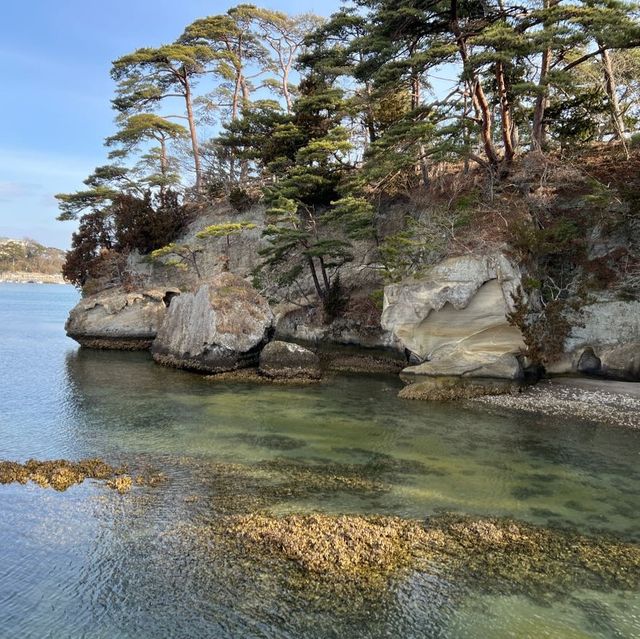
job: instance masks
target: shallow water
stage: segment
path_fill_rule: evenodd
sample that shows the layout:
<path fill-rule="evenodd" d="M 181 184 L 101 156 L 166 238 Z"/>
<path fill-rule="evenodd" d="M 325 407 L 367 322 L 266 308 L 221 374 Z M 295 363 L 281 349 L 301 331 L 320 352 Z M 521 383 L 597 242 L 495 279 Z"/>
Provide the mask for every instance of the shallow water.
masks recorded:
<path fill-rule="evenodd" d="M 166 486 L 137 489 L 122 497 L 90 481 L 60 494 L 31 485 L 0 486 L 0 548 L 0 637 L 640 637 L 640 598 L 636 592 L 590 592 L 579 583 L 566 596 L 530 597 L 514 592 L 487 592 L 481 584 L 460 586 L 421 573 L 394 584 L 374 602 L 329 595 L 326 583 L 297 589 L 269 571 L 211 553 L 198 530 L 214 510 L 223 490 L 216 478 L 222 464 L 240 464 L 259 470 L 258 479 L 242 485 L 243 496 L 236 508 L 257 507 L 274 512 L 380 513 L 420 518 L 443 511 L 489 516 L 502 515 L 541 525 L 572 528 L 588 534 L 604 531 L 639 542 L 640 432 L 499 411 L 397 400 L 398 380 L 388 377 L 338 376 L 318 386 L 294 388 L 223 383 L 154 365 L 147 354 L 84 351 L 63 335 L 64 318 L 78 296 L 70 287 L 0 284 L 0 398 L 0 459 L 100 457 L 138 467 L 161 468 L 169 478 Z M 317 483 L 317 474 L 327 471 L 359 480 L 359 485 Z M 299 489 L 311 474 L 316 484 Z"/>

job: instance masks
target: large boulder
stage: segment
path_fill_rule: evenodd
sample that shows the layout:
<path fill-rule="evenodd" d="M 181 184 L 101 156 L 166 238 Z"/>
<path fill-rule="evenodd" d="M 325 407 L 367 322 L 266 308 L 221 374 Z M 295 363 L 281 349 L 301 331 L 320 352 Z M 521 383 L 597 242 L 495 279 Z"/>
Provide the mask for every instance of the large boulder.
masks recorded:
<path fill-rule="evenodd" d="M 516 355 L 525 347 L 520 330 L 508 323 L 507 315 L 513 307 L 513 295 L 520 284 L 519 270 L 501 253 L 483 256 L 465 256 L 449 258 L 434 266 L 421 279 L 387 286 L 385 290 L 382 326 L 393 333 L 407 351 L 413 361 L 422 364 L 405 369 L 409 375 L 481 377 L 507 379 L 519 379 L 522 375 L 522 368 Z"/>
<path fill-rule="evenodd" d="M 271 378 L 294 379 L 298 378 L 307 379 L 319 379 L 321 375 L 320 361 L 317 355 L 312 351 L 297 344 L 283 341 L 272 341 L 261 351 L 259 362 L 259 373 Z"/>
<path fill-rule="evenodd" d="M 112 288 L 82 299 L 71 311 L 65 326 L 66 334 L 85 347 L 103 349 L 136 350 L 149 349 L 163 321 L 172 298 L 179 294 L 178 289 L 156 289 L 128 292 L 120 288 Z"/>
<path fill-rule="evenodd" d="M 248 282 L 234 274 L 224 272 L 216 275 L 206 284 L 200 286 L 196 292 L 183 294 L 172 303 L 152 347 L 153 358 L 162 364 L 206 372 L 217 373 L 234 370 L 257 364 L 260 349 L 268 338 L 273 322 L 273 314 L 267 302 Z"/>

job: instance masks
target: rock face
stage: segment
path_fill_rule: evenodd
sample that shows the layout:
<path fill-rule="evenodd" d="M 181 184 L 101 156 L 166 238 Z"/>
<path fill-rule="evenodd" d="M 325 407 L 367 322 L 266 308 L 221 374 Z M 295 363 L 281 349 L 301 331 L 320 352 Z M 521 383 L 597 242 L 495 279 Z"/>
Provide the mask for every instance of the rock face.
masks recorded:
<path fill-rule="evenodd" d="M 307 379 L 319 379 L 321 375 L 320 361 L 317 355 L 312 351 L 294 343 L 279 341 L 272 341 L 261 351 L 259 362 L 259 372 L 268 377 L 290 379 L 300 378 Z"/>
<path fill-rule="evenodd" d="M 583 308 L 580 320 L 573 328 L 565 344 L 565 355 L 546 370 L 551 374 L 565 374 L 578 373 L 625 381 L 640 381 L 640 302 L 602 299 Z"/>
<path fill-rule="evenodd" d="M 483 377 L 488 378 L 517 379 L 522 376 L 522 368 L 516 355 L 524 346 L 520 331 L 507 322 L 506 315 L 511 309 L 512 297 L 520 283 L 520 274 L 504 255 L 462 256 L 447 259 L 435 266 L 418 281 L 397 284 L 386 287 L 381 327 L 392 332 L 409 352 L 413 360 L 424 363 L 404 370 L 410 375 Z"/>
<path fill-rule="evenodd" d="M 135 292 L 126 292 L 119 288 L 112 288 L 83 299 L 72 310 L 66 323 L 65 328 L 67 335 L 85 347 L 103 349 L 142 350 L 150 347 L 167 312 L 167 308 L 174 296 L 179 295 L 178 289 L 154 289 Z"/>
<path fill-rule="evenodd" d="M 236 275 L 224 272 L 214 276 L 209 283 L 200 286 L 196 292 L 184 294 L 174 300 L 169 309 L 152 348 L 154 359 L 162 364 L 213 373 L 225 372 L 252 365 L 257 363 L 260 349 L 268 337 L 273 321 L 273 314 L 266 300 L 256 292 L 248 282 Z"/>

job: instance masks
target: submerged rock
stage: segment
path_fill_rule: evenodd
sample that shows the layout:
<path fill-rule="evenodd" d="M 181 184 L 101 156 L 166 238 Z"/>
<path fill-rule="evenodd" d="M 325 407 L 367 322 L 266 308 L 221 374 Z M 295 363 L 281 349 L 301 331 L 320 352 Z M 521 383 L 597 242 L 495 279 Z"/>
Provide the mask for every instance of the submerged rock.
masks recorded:
<path fill-rule="evenodd" d="M 509 520 L 470 518 L 448 515 L 432 517 L 422 521 L 395 517 L 315 514 L 278 517 L 262 514 L 228 517 L 223 526 L 223 534 L 233 539 L 246 550 L 294 562 L 306 573 L 320 575 L 324 578 L 370 579 L 408 569 L 461 579 L 469 578 L 489 590 L 530 593 L 553 592 L 561 593 L 578 583 L 593 589 L 637 589 L 640 585 L 640 546 L 603 537 L 591 538 L 568 531 L 552 530 Z"/>
<path fill-rule="evenodd" d="M 259 362 L 259 372 L 270 378 L 278 378 L 293 379 L 298 378 L 317 379 L 321 378 L 320 361 L 317 355 L 312 351 L 297 344 L 283 341 L 272 341 L 261 351 Z"/>
<path fill-rule="evenodd" d="M 143 350 L 150 347 L 164 318 L 171 299 L 180 293 L 177 289 L 153 289 L 134 292 L 128 292 L 120 288 L 112 288 L 82 299 L 71 311 L 65 326 L 66 334 L 85 347 L 98 349 Z"/>
<path fill-rule="evenodd" d="M 247 282 L 238 276 L 225 272 L 214 276 L 208 284 L 204 284 L 194 293 L 183 294 L 172 303 L 152 347 L 153 358 L 161 364 L 212 373 L 221 373 L 257 364 L 260 349 L 268 337 L 273 321 L 273 314 L 266 300 Z"/>
<path fill-rule="evenodd" d="M 509 394 L 517 392 L 519 388 L 519 384 L 507 380 L 458 377 L 454 376 L 434 376 L 408 385 L 399 391 L 398 396 L 403 399 L 434 401 L 452 401 L 466 399 L 471 399 L 488 395 L 494 395 Z"/>
<path fill-rule="evenodd" d="M 0 484 L 7 484 L 15 482 L 23 484 L 31 481 L 44 488 L 53 488 L 58 491 L 64 491 L 73 485 L 81 483 L 87 479 L 110 480 L 106 485 L 116 488 L 121 492 L 120 487 L 124 485 L 126 475 L 124 469 L 113 467 L 97 457 L 74 462 L 66 460 L 56 460 L 40 461 L 32 459 L 23 464 L 10 461 L 0 461 Z M 132 480 L 129 476 L 129 485 Z M 112 486 L 110 482 L 114 482 Z"/>

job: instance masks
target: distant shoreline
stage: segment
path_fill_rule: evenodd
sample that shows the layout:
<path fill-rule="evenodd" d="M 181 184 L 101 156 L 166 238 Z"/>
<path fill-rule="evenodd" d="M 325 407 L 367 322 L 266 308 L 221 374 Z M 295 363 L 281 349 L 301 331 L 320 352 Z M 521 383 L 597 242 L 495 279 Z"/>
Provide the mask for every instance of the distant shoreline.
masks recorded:
<path fill-rule="evenodd" d="M 51 274 L 32 272 L 0 272 L 0 283 L 23 283 L 46 284 L 67 284 L 61 274 Z"/>

